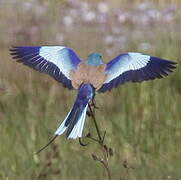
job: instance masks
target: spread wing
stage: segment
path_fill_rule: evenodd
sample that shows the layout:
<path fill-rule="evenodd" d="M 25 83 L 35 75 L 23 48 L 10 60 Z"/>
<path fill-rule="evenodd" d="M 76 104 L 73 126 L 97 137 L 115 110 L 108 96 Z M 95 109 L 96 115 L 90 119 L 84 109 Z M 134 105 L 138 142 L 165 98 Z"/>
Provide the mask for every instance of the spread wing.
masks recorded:
<path fill-rule="evenodd" d="M 99 92 L 104 92 L 127 82 L 139 82 L 156 79 L 157 78 L 163 78 L 163 77 L 168 75 L 175 67 L 176 69 L 176 63 L 171 61 L 165 60 L 147 55 L 144 55 L 140 53 L 128 52 L 130 53 L 121 54 L 109 62 L 107 63 L 106 68 L 107 79 L 106 80 L 102 86 L 98 91 Z"/>
<path fill-rule="evenodd" d="M 10 49 L 11 53 L 10 53 L 13 57 L 13 58 L 18 60 L 16 61 L 24 64 L 38 71 L 48 74 L 53 77 L 53 78 L 59 82 L 60 82 L 66 87 L 70 89 L 73 89 L 70 77 L 70 71 L 75 69 L 80 62 L 80 59 L 72 49 L 62 46 L 16 46 L 18 47 L 13 47 Z"/>

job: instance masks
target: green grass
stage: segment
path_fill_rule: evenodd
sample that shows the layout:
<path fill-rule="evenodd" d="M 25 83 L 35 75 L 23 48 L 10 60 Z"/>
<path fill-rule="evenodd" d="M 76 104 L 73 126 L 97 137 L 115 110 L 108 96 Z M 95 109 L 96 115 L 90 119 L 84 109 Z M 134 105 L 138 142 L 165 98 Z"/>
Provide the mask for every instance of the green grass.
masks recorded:
<path fill-rule="evenodd" d="M 152 26 L 144 27 L 128 23 L 119 26 L 123 31 L 116 35 L 110 30 L 110 26 L 117 26 L 113 18 L 108 19 L 110 24 L 105 26 L 105 31 L 100 31 L 95 24 L 79 24 L 72 28 L 68 31 L 59 24 L 60 19 L 57 15 L 60 13 L 61 5 L 46 4 L 49 0 L 44 2 L 48 8 L 48 13 L 47 17 L 42 16 L 39 20 L 32 12 L 24 12 L 18 9 L 14 12 L 14 17 L 7 14 L 2 15 L 2 10 L 0 16 L 0 20 L 4 23 L 0 25 L 1 40 L 0 59 L 0 164 L 0 179 L 12 180 L 48 179 L 46 180 L 67 179 L 71 180 L 82 179 L 106 179 L 105 174 L 100 164 L 92 160 L 91 155 L 94 152 L 99 152 L 99 147 L 92 142 L 86 147 L 81 147 L 77 140 L 67 140 L 62 136 L 55 141 L 54 144 L 38 155 L 32 154 L 49 141 L 58 125 L 64 118 L 70 109 L 74 99 L 76 92 L 65 89 L 59 84 L 46 75 L 41 74 L 14 62 L 9 55 L 8 49 L 10 45 L 37 44 L 58 44 L 54 36 L 57 33 L 62 32 L 65 38 L 63 43 L 74 48 L 81 58 L 85 58 L 89 52 L 95 51 L 103 53 L 105 61 L 107 61 L 123 51 L 139 51 L 139 44 L 143 42 L 147 42 L 151 44 L 151 48 L 142 52 L 156 56 L 181 62 L 180 46 L 181 44 L 180 29 L 181 27 L 180 23 L 181 18 L 179 5 L 174 19 L 171 23 L 153 24 Z M 128 83 L 113 90 L 109 93 L 97 95 L 96 97 L 97 103 L 100 108 L 97 112 L 98 123 L 102 131 L 107 130 L 106 143 L 114 149 L 114 155 L 110 160 L 110 168 L 114 179 L 120 179 L 120 177 L 126 177 L 123 179 L 140 180 L 163 180 L 168 179 L 179 180 L 181 177 L 181 109 L 181 71 L 178 63 L 177 69 L 170 76 L 163 79 L 139 84 Z M 103 40 L 103 37 L 110 34 L 115 36 L 116 38 L 124 36 L 127 40 L 127 44 L 123 47 L 118 42 L 114 45 L 106 45 Z M 17 27 L 21 27 L 23 32 L 27 32 L 27 29 L 35 24 L 39 28 L 40 34 L 29 35 L 28 41 L 25 37 L 11 31 Z M 91 132 L 96 135 L 95 128 L 91 119 L 87 117 L 84 133 Z M 128 171 L 122 166 L 125 160 L 134 168 Z M 106 53 L 108 48 L 112 49 L 112 54 Z M 6 8 L 11 10 L 12 6 L 6 4 Z M 159 6 L 167 4 L 159 1 Z M 36 24 L 40 20 L 41 24 Z M 52 26 L 48 25 L 52 22 Z"/>

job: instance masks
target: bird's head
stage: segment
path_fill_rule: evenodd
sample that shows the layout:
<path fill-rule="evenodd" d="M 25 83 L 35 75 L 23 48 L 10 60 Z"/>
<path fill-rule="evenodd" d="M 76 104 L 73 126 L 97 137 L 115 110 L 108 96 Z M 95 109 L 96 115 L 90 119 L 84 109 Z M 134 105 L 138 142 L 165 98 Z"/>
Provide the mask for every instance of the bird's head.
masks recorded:
<path fill-rule="evenodd" d="M 103 64 L 102 59 L 102 55 L 98 53 L 92 53 L 87 57 L 86 62 L 86 64 L 93 66 L 98 66 L 102 64 Z"/>

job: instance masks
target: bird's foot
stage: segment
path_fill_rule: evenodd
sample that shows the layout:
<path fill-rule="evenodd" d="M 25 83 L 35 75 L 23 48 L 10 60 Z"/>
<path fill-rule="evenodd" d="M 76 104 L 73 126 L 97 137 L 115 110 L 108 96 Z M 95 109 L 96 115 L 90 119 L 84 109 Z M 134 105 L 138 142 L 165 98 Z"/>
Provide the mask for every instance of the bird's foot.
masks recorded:
<path fill-rule="evenodd" d="M 91 113 L 92 112 L 88 111 L 86 113 L 88 117 L 91 117 Z"/>
<path fill-rule="evenodd" d="M 96 104 L 95 100 L 94 99 L 91 101 L 91 105 L 90 103 L 91 107 L 93 107 L 95 109 L 99 109 L 99 108 Z"/>

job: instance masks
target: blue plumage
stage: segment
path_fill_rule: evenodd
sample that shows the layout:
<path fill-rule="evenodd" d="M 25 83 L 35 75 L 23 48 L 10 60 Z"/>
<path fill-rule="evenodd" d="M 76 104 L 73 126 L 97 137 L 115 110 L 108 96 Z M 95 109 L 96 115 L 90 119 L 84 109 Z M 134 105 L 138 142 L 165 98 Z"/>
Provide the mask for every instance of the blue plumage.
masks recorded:
<path fill-rule="evenodd" d="M 18 60 L 16 61 L 24 64 L 32 68 L 41 72 L 43 72 L 50 75 L 51 76 L 56 80 L 60 82 L 66 87 L 70 89 L 73 89 L 69 75 L 70 71 L 76 68 L 77 66 L 80 62 L 80 60 L 76 54 L 69 48 L 67 48 L 63 46 L 42 46 L 44 47 L 38 46 L 31 46 L 29 47 L 23 46 L 19 47 L 14 47 L 10 49 L 12 57 Z"/>
<path fill-rule="evenodd" d="M 66 131 L 66 138 L 72 138 L 74 139 L 82 136 L 83 129 L 85 121 L 86 113 L 88 107 L 88 103 L 93 99 L 95 95 L 95 91 L 103 93 L 112 89 L 118 86 L 127 82 L 139 82 L 156 79 L 157 78 L 162 78 L 170 73 L 176 67 L 176 63 L 171 61 L 165 60 L 159 58 L 132 52 L 121 54 L 116 57 L 112 60 L 106 64 L 103 64 L 102 57 L 99 53 L 91 53 L 85 61 L 81 61 L 80 59 L 72 49 L 62 46 L 31 46 L 29 47 L 23 46 L 19 47 L 14 47 L 10 50 L 12 55 L 14 59 L 17 59 L 17 61 L 37 70 L 48 74 L 69 89 L 77 89 L 78 91 L 75 103 L 63 122 L 59 126 L 55 133 L 55 136 L 58 136 L 62 134 Z"/>
<path fill-rule="evenodd" d="M 73 107 L 66 118 L 65 119 L 61 124 L 57 130 L 56 129 L 55 135 L 61 135 L 66 129 L 66 137 L 76 139 L 74 138 L 81 137 L 82 135 L 82 133 L 85 120 L 85 117 L 89 101 L 94 97 L 94 88 L 89 84 L 82 84 L 78 90 L 78 93 L 74 104 Z"/>
<path fill-rule="evenodd" d="M 168 75 L 175 67 L 176 63 L 171 61 L 165 60 L 159 58 L 146 55 L 142 55 L 141 53 L 126 53 L 118 56 L 111 61 L 107 63 L 106 71 L 108 75 L 106 82 L 103 85 L 98 91 L 98 92 L 103 93 L 107 91 L 109 91 L 113 88 L 117 87 L 117 86 L 125 83 L 130 81 L 131 82 L 139 82 L 151 80 L 158 78 L 163 78 L 163 77 Z"/>
<path fill-rule="evenodd" d="M 87 62 L 85 63 L 91 66 L 98 66 L 104 63 L 102 61 L 102 56 L 98 53 L 91 53 L 88 57 L 85 62 Z"/>

